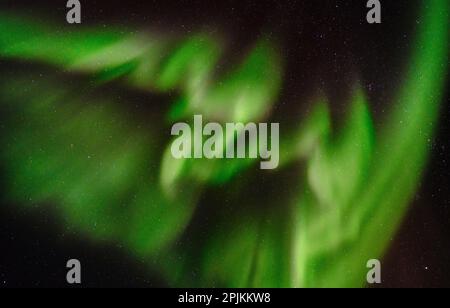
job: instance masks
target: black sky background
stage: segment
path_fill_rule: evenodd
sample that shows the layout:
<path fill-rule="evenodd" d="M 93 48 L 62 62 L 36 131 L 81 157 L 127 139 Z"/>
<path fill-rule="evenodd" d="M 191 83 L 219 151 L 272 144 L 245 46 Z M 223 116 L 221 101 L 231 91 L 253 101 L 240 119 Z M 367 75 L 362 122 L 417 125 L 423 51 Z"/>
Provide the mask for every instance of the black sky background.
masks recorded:
<path fill-rule="evenodd" d="M 163 29 L 166 33 L 189 34 L 208 26 L 229 37 L 226 59 L 238 59 L 262 35 L 270 35 L 279 42 L 286 68 L 283 90 L 273 117 L 288 125 L 301 119 L 310 99 L 320 87 L 333 100 L 331 106 L 335 119 L 339 122 L 356 77 L 368 94 L 375 119 L 381 119 L 389 107 L 385 104 L 399 87 L 413 42 L 419 1 L 383 1 L 383 24 L 369 26 L 364 19 L 367 11 L 364 0 L 284 1 L 210 1 L 187 0 L 173 1 L 103 1 L 82 1 L 83 22 L 81 26 L 123 24 L 129 27 Z M 83 263 L 83 287 L 153 287 L 164 286 L 163 279 L 149 270 L 144 260 L 135 260 L 120 246 L 87 242 L 63 231 L 58 218 L 46 211 L 35 210 L 31 211 L 9 204 L 1 204 L 0 209 L 0 287 L 67 287 L 65 262 L 74 257 Z M 450 287 L 450 196 L 448 163 L 450 158 L 450 106 L 447 92 L 437 136 L 433 145 L 432 155 L 420 188 L 399 232 L 394 239 L 383 264 L 383 287 Z M 63 29 L 76 26 L 65 24 L 66 1 L 49 1 L 3 0 L 0 9 L 47 16 Z"/>

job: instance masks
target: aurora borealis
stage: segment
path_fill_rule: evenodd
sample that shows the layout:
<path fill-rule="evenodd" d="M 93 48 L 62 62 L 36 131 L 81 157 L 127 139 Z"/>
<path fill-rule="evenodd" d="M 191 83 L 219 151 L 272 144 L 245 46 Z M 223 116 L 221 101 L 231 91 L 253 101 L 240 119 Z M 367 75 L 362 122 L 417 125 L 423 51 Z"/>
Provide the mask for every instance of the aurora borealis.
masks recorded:
<path fill-rule="evenodd" d="M 160 274 L 170 287 L 361 287 L 366 284 L 367 260 L 384 256 L 413 199 L 430 155 L 429 143 L 435 134 L 443 102 L 448 70 L 448 22 L 449 4 L 447 0 L 429 0 L 418 9 L 418 20 L 403 73 L 382 117 L 374 117 L 369 95 L 355 76 L 341 125 L 337 125 L 331 109 L 334 99 L 320 89 L 295 125 L 280 125 L 280 164 L 277 170 L 259 172 L 257 159 L 208 160 L 204 159 L 176 160 L 170 154 L 170 125 L 177 121 L 190 121 L 196 113 L 215 122 L 271 122 L 282 101 L 288 67 L 279 39 L 268 33 L 258 37 L 249 49 L 225 63 L 230 38 L 206 30 L 181 36 L 117 25 L 79 28 L 62 31 L 52 22 L 14 12 L 0 12 L 0 57 L 5 73 L 0 77 L 1 163 L 6 201 L 18 208 L 35 207 L 56 211 L 60 225 L 91 241 L 117 243 L 129 254 Z M 133 101 L 136 95 L 145 102 L 145 108 Z M 198 222 L 199 211 L 204 218 Z"/>

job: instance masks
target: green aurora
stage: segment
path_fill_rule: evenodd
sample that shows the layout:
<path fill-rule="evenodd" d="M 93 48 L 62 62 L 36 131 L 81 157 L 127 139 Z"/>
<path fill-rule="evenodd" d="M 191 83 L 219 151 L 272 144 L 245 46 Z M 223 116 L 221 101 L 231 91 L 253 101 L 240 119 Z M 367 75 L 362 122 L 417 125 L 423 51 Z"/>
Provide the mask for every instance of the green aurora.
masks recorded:
<path fill-rule="evenodd" d="M 429 141 L 434 135 L 445 85 L 448 61 L 448 22 L 449 4 L 447 0 L 430 0 L 424 5 L 405 79 L 389 106 L 393 106 L 378 130 L 374 125 L 367 96 L 355 80 L 353 100 L 348 105 L 346 123 L 338 132 L 334 132 L 328 105 L 332 98 L 322 97 L 312 103 L 313 109 L 300 120 L 297 130 L 281 131 L 280 170 L 304 161 L 305 171 L 293 185 L 298 185 L 297 193 L 265 206 L 250 198 L 247 203 L 238 197 L 250 183 L 248 174 L 259 162 L 251 159 L 217 160 L 174 160 L 170 154 L 170 139 L 167 132 L 171 123 L 202 114 L 205 119 L 222 122 L 250 122 L 269 121 L 283 84 L 283 60 L 275 43 L 268 38 L 261 39 L 237 66 L 218 78 L 215 69 L 223 54 L 225 40 L 202 33 L 180 40 L 149 33 L 132 33 L 110 27 L 61 33 L 49 24 L 10 13 L 0 13 L 0 60 L 57 67 L 61 73 L 47 74 L 16 71 L 13 75 L 0 78 L 1 133 L 2 137 L 0 154 L 7 194 L 4 198 L 21 206 L 42 207 L 52 204 L 61 217 L 62 224 L 95 241 L 118 242 L 138 258 L 148 260 L 149 267 L 159 270 L 170 286 L 209 287 L 360 287 L 365 285 L 368 260 L 382 257 L 398 227 L 416 190 L 429 155 Z M 168 108 L 164 118 L 141 119 L 128 109 L 125 101 L 110 93 L 98 93 L 90 89 L 110 84 L 142 91 L 150 97 L 178 96 Z M 193 245 L 185 243 L 183 239 L 202 197 L 208 189 L 217 192 L 215 207 L 206 238 Z M 193 268 L 199 269 L 197 275 L 189 274 Z"/>

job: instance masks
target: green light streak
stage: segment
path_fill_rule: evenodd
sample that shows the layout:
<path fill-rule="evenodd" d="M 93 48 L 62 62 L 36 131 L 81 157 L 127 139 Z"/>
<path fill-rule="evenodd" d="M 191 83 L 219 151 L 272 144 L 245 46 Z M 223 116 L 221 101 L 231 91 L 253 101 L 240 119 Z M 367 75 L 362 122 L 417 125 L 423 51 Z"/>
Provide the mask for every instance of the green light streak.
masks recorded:
<path fill-rule="evenodd" d="M 364 112 L 356 122 L 360 132 L 353 136 L 349 135 L 349 141 L 354 140 L 353 150 L 346 152 L 348 162 L 361 162 L 359 168 L 355 165 L 346 171 L 351 172 L 340 179 L 341 184 L 348 187 L 337 189 L 337 193 L 329 194 L 340 181 L 334 176 L 328 176 L 329 172 L 333 172 L 334 167 L 322 169 L 313 166 L 313 172 L 317 172 L 317 177 L 326 177 L 328 181 L 322 178 L 323 182 L 312 180 L 311 185 L 316 191 L 316 196 L 311 196 L 306 193 L 301 200 L 298 212 L 294 259 L 296 274 L 294 281 L 296 286 L 311 287 L 352 287 L 365 285 L 366 261 L 382 256 L 398 226 L 417 187 L 429 153 L 429 141 L 433 135 L 443 91 L 448 60 L 448 1 L 433 0 L 424 5 L 420 29 L 410 67 L 402 89 L 392 105 L 394 108 L 379 136 L 370 165 L 365 162 L 369 159 L 369 132 L 370 122 Z M 321 199 L 330 206 L 325 213 L 317 212 Z M 355 182 L 351 181 L 354 171 L 358 169 L 360 179 Z M 342 203 L 342 192 L 353 201 Z M 334 161 L 338 169 L 344 170 L 345 164 L 339 165 L 339 158 Z M 328 182 L 329 187 L 319 187 Z"/>
<path fill-rule="evenodd" d="M 235 65 L 220 78 L 214 74 L 226 42 L 201 33 L 179 42 L 171 38 L 102 29 L 59 32 L 41 22 L 0 12 L 0 40 L 0 58 L 43 63 L 64 69 L 68 76 L 83 74 L 94 87 L 120 78 L 126 86 L 156 93 L 179 94 L 164 118 L 155 123 L 138 120 L 124 107 L 128 104 L 107 93 L 98 93 L 53 77 L 17 73 L 0 79 L 0 95 L 2 147 L 0 152 L 8 200 L 25 205 L 54 204 L 66 225 L 95 240 L 118 242 L 159 269 L 171 284 L 178 286 L 272 287 L 355 287 L 364 286 L 367 260 L 381 258 L 398 226 L 416 189 L 428 157 L 429 145 L 437 120 L 448 65 L 448 0 L 430 0 L 424 5 L 416 42 L 404 82 L 392 104 L 393 109 L 377 133 L 374 128 L 367 98 L 359 86 L 355 87 L 344 128 L 332 133 L 327 97 L 315 100 L 313 111 L 302 120 L 296 130 L 281 131 L 280 168 L 287 169 L 301 161 L 306 161 L 306 178 L 299 181 L 297 193 L 274 200 L 242 200 L 239 194 L 249 189 L 249 174 L 257 160 L 174 160 L 170 154 L 170 141 L 161 136 L 159 127 L 200 114 L 209 121 L 228 122 L 268 121 L 282 84 L 283 66 L 278 51 L 268 39 L 262 39 Z M 217 197 L 226 205 L 217 207 L 214 216 L 218 223 L 210 227 L 207 238 L 196 245 L 174 245 L 187 228 L 203 193 L 210 187 L 222 188 Z M 196 276 L 188 275 L 194 269 L 198 272 Z"/>

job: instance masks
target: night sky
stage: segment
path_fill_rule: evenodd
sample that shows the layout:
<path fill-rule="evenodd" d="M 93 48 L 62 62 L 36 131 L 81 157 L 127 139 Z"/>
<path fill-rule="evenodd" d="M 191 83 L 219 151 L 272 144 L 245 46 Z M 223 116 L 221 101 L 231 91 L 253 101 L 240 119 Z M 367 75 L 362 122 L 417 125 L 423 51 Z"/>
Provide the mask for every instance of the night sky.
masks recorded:
<path fill-rule="evenodd" d="M 225 53 L 223 66 L 237 58 L 258 38 L 268 34 L 278 42 L 286 66 L 281 95 L 275 108 L 273 118 L 290 126 L 311 107 L 306 103 L 318 87 L 335 100 L 331 106 L 332 116 L 339 124 L 356 78 L 368 95 L 376 126 L 390 107 L 385 105 L 395 92 L 404 73 L 417 24 L 418 1 L 383 1 L 382 25 L 367 25 L 365 18 L 367 10 L 364 1 L 296 1 L 292 0 L 284 1 L 201 1 L 197 0 L 171 1 L 82 1 L 82 27 L 92 25 L 125 25 L 129 28 L 142 29 L 160 29 L 182 35 L 193 33 L 206 27 L 213 33 L 217 31 L 226 35 L 230 43 Z M 147 262 L 130 256 L 120 244 L 96 243 L 79 238 L 73 231 L 64 228 L 57 217 L 39 208 L 27 209 L 3 201 L 0 207 L 0 287 L 67 287 L 65 262 L 71 258 L 78 258 L 83 264 L 83 287 L 165 287 L 164 279 L 148 269 Z M 383 287 L 431 287 L 450 286 L 450 174 L 449 161 L 450 107 L 447 89 L 437 135 L 432 143 L 431 156 L 419 189 L 399 231 L 393 239 L 383 263 Z M 47 16 L 64 30 L 70 27 L 65 22 L 65 1 L 21 1 L 2 0 L 0 9 Z M 204 214 L 201 210 L 193 220 L 201 225 Z"/>

